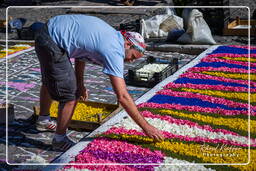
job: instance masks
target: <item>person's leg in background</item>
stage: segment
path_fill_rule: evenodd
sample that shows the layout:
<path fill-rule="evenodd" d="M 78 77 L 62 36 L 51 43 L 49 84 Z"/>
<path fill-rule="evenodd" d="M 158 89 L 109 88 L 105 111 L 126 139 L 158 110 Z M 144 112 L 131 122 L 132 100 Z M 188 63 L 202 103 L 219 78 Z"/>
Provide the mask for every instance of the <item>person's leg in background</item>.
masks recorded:
<path fill-rule="evenodd" d="M 127 6 L 133 6 L 136 1 L 137 0 L 120 0 L 121 2 L 122 3 Z"/>

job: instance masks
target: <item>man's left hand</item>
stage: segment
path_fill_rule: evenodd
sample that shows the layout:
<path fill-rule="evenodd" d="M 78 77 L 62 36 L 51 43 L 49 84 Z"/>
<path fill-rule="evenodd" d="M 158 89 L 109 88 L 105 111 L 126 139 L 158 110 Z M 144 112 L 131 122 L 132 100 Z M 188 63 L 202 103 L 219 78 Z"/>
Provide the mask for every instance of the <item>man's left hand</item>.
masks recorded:
<path fill-rule="evenodd" d="M 88 93 L 87 89 L 83 86 L 79 86 L 81 87 L 78 87 L 77 92 L 79 99 L 79 100 L 86 101 L 88 100 Z"/>

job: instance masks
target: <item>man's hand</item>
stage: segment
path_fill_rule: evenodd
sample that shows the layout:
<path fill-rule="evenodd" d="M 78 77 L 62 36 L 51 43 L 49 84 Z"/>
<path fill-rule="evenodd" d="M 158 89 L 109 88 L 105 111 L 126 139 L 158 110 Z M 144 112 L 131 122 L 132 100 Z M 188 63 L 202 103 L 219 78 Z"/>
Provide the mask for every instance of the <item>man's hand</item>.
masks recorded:
<path fill-rule="evenodd" d="M 83 86 L 79 86 L 77 90 L 77 94 L 80 100 L 85 101 L 89 100 L 88 99 L 88 93 L 87 89 Z"/>
<path fill-rule="evenodd" d="M 137 108 L 133 100 L 127 91 L 126 85 L 124 81 L 124 79 L 110 75 L 110 77 L 109 75 L 113 87 L 118 99 L 118 101 L 123 107 L 129 115 L 144 131 L 150 138 L 152 138 L 157 141 L 161 141 L 165 139 L 164 138 L 161 132 L 157 129 L 148 123 L 145 119 L 140 113 Z"/>
<path fill-rule="evenodd" d="M 146 134 L 148 136 L 156 141 L 160 142 L 164 140 L 164 136 L 163 135 L 158 129 L 153 126 L 149 124 L 147 125 L 143 128 L 143 130 Z"/>

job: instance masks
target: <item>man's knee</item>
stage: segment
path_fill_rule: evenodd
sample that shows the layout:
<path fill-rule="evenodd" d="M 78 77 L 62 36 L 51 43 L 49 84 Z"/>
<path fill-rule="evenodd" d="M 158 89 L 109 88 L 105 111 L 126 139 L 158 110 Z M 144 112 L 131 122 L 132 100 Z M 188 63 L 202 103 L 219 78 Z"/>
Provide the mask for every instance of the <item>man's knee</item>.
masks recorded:
<path fill-rule="evenodd" d="M 73 101 L 59 102 L 59 109 L 63 109 L 65 105 L 66 106 L 72 107 L 76 105 L 77 101 L 78 100 L 71 100 Z"/>

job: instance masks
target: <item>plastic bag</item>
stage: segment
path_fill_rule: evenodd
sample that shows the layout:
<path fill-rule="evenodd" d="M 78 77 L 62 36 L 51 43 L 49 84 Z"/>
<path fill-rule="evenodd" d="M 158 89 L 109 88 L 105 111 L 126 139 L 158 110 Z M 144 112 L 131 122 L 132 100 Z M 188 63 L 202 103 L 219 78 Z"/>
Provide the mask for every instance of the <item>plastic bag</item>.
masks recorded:
<path fill-rule="evenodd" d="M 154 16 L 146 20 L 142 19 L 141 22 L 141 33 L 144 38 L 153 38 L 166 37 L 168 36 L 168 32 L 174 29 L 183 29 L 183 20 L 182 18 L 175 15 L 174 16 L 174 12 L 169 9 L 167 9 L 166 13 L 168 14 L 158 15 Z"/>
<path fill-rule="evenodd" d="M 147 20 L 142 19 L 141 22 L 141 33 L 144 38 L 149 38 L 164 37 L 168 35 L 168 32 L 162 31 L 164 30 L 159 29 L 160 24 L 169 16 L 167 15 L 157 15 Z"/>
<path fill-rule="evenodd" d="M 203 16 L 201 12 L 200 12 L 196 9 L 194 9 L 190 14 L 189 20 L 188 23 L 188 28 L 187 30 L 177 41 L 181 43 L 185 43 L 200 44 L 216 44 L 216 43 L 212 36 L 211 31 L 209 27 L 203 18 Z"/>

